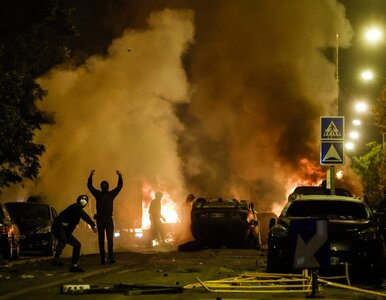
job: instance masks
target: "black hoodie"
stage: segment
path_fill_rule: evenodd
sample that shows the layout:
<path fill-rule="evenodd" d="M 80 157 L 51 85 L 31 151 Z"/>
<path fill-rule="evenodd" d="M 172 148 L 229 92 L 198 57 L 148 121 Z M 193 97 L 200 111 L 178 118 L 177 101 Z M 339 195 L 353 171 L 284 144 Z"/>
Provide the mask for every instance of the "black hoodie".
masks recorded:
<path fill-rule="evenodd" d="M 122 189 L 123 185 L 122 175 L 118 173 L 118 183 L 116 188 L 112 190 L 108 191 L 109 190 L 98 190 L 93 187 L 92 179 L 92 175 L 89 176 L 87 185 L 89 190 L 96 200 L 96 204 L 97 218 L 102 217 L 100 218 L 107 217 L 111 217 L 113 214 L 113 201 L 120 191 Z"/>
<path fill-rule="evenodd" d="M 90 217 L 83 209 L 81 205 L 77 203 L 73 203 L 64 210 L 56 217 L 55 221 L 59 222 L 63 224 L 68 224 L 65 228 L 68 233 L 72 233 L 80 221 L 81 218 L 93 228 L 95 227 L 95 223 L 94 222 Z"/>

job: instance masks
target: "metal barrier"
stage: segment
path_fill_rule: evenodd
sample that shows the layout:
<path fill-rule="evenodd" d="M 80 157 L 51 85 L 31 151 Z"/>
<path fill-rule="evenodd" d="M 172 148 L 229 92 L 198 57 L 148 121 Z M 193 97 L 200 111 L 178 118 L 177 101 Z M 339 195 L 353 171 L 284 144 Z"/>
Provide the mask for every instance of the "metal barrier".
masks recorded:
<path fill-rule="evenodd" d="M 207 291 L 214 292 L 228 292 L 235 293 L 239 292 L 258 293 L 308 293 L 312 292 L 311 278 L 305 269 L 302 274 L 289 274 L 267 273 L 245 273 L 238 277 L 207 281 L 203 281 L 196 277 L 199 283 L 184 286 L 185 289 L 200 287 L 204 287 Z"/>
<path fill-rule="evenodd" d="M 319 277 L 317 272 L 311 272 L 307 269 L 303 270 L 302 274 L 272 273 L 244 273 L 237 277 L 226 278 L 224 279 L 204 281 L 196 277 L 198 282 L 184 286 L 184 289 L 188 289 L 202 287 L 209 292 L 226 293 L 267 293 L 271 294 L 278 293 L 310 293 L 312 297 L 321 292 L 324 286 L 331 286 L 335 287 L 377 296 L 386 297 L 386 293 L 384 292 L 369 290 L 352 286 L 350 282 L 348 265 L 346 263 L 345 270 L 345 274 L 341 276 L 323 277 Z M 346 279 L 347 284 L 341 284 L 330 280 Z"/>

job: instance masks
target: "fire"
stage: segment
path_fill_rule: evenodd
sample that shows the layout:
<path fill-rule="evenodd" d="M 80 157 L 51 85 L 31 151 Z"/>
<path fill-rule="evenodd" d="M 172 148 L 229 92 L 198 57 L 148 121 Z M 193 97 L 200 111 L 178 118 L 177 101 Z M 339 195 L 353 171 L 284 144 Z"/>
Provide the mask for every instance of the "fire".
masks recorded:
<path fill-rule="evenodd" d="M 282 210 L 283 206 L 283 205 L 280 204 L 276 202 L 276 204 L 275 202 L 272 206 L 272 212 L 277 216 L 279 216 Z"/>
<path fill-rule="evenodd" d="M 292 177 L 289 177 L 287 182 L 286 189 L 286 198 L 290 195 L 297 186 L 316 186 L 321 185 L 322 181 L 326 178 L 326 173 L 321 166 L 317 163 L 306 158 L 302 158 L 299 162 L 299 170 L 293 173 Z M 272 211 L 277 215 L 279 215 L 287 200 L 287 198 L 280 203 L 277 202 L 272 205 Z"/>
<path fill-rule="evenodd" d="M 316 186 L 321 184 L 324 179 L 326 179 L 326 173 L 319 164 L 317 164 L 313 161 L 306 158 L 301 158 L 299 166 L 299 171 L 295 173 L 288 181 L 286 194 L 287 196 L 292 193 L 293 190 L 298 186 Z"/>
<path fill-rule="evenodd" d="M 165 223 L 176 223 L 180 222 L 177 211 L 177 206 L 171 195 L 167 192 L 160 190 L 163 194 L 161 201 L 161 213 L 166 219 Z M 147 230 L 150 226 L 149 211 L 148 213 L 150 203 L 155 197 L 156 190 L 153 189 L 150 184 L 144 182 L 143 187 L 143 193 L 145 201 L 142 202 L 142 212 L 143 210 L 142 219 L 142 228 Z"/>

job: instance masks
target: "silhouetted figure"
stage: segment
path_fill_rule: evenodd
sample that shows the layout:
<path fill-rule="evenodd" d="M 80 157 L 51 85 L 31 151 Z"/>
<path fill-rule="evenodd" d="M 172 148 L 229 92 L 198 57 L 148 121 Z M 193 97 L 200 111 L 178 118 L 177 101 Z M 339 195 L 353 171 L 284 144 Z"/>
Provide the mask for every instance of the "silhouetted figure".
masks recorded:
<path fill-rule="evenodd" d="M 160 192 L 156 192 L 155 197 L 150 204 L 149 209 L 149 216 L 151 225 L 150 228 L 150 244 L 155 239 L 159 241 L 159 243 L 165 243 L 165 237 L 161 220 L 165 221 L 166 220 L 164 216 L 162 215 L 161 210 L 161 200 L 164 194 Z"/>
<path fill-rule="evenodd" d="M 88 180 L 87 186 L 89 190 L 96 200 L 96 215 L 93 217 L 96 219 L 98 232 L 98 241 L 101 260 L 101 264 L 111 263 L 115 263 L 113 252 L 113 236 L 114 232 L 113 215 L 113 202 L 115 198 L 121 190 L 123 186 L 123 181 L 121 173 L 119 171 L 115 171 L 118 176 L 118 181 L 117 185 L 114 189 L 109 191 L 109 183 L 106 181 L 102 181 L 100 185 L 101 190 L 94 188 L 92 180 L 95 170 L 91 170 Z M 105 234 L 107 239 L 108 257 L 106 262 L 106 256 L 104 242 L 105 244 Z"/>
<path fill-rule="evenodd" d="M 62 211 L 55 219 L 52 226 L 52 233 L 56 238 L 58 242 L 53 258 L 52 265 L 57 266 L 61 266 L 64 264 L 60 260 L 60 256 L 67 243 L 73 247 L 71 263 L 70 272 L 83 272 L 84 270 L 80 268 L 77 264 L 80 254 L 81 244 L 72 234 L 74 230 L 79 223 L 81 218 L 90 225 L 94 232 L 96 232 L 96 226 L 94 222 L 91 218 L 83 209 L 88 203 L 88 195 L 79 195 L 75 203 L 72 204 Z"/>

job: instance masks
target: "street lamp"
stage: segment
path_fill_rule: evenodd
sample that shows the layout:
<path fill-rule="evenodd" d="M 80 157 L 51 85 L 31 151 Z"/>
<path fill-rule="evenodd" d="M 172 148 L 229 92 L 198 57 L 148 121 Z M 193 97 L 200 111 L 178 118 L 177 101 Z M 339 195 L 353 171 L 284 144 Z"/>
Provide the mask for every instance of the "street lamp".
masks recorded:
<path fill-rule="evenodd" d="M 368 109 L 367 103 L 363 101 L 359 101 L 361 102 L 357 102 L 355 105 L 355 110 L 358 112 L 363 113 L 367 111 Z"/>
<path fill-rule="evenodd" d="M 354 143 L 350 142 L 346 142 L 345 144 L 345 148 L 348 150 L 353 150 L 355 148 Z"/>
<path fill-rule="evenodd" d="M 349 132 L 349 137 L 352 139 L 357 140 L 359 137 L 359 133 L 356 131 L 353 131 Z"/>
<path fill-rule="evenodd" d="M 355 126 L 360 126 L 362 124 L 361 120 L 357 119 L 353 119 L 355 120 L 352 120 L 352 124 Z"/>
<path fill-rule="evenodd" d="M 366 70 L 362 71 L 360 75 L 363 80 L 368 81 L 372 80 L 374 77 L 374 75 L 372 71 L 370 70 Z"/>
<path fill-rule="evenodd" d="M 383 34 L 382 30 L 378 27 L 376 26 L 372 26 L 366 30 L 364 35 L 367 42 L 371 44 L 375 44 L 382 40 L 383 38 Z"/>

